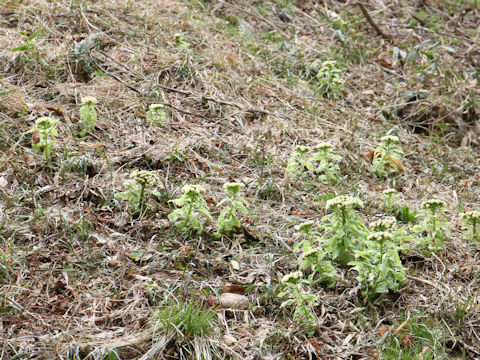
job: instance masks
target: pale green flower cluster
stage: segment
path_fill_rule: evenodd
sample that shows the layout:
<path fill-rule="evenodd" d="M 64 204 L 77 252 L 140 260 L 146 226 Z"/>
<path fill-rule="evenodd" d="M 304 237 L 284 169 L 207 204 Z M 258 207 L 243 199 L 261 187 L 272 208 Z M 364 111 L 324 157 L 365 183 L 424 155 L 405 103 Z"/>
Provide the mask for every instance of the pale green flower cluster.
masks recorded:
<path fill-rule="evenodd" d="M 299 231 L 307 233 L 309 232 L 314 224 L 314 221 L 309 221 L 302 223 L 293 227 L 297 231 Z"/>
<path fill-rule="evenodd" d="M 378 220 L 369 224 L 370 228 L 371 228 L 375 231 L 384 231 L 392 229 L 396 226 L 396 221 L 395 217 L 390 216 L 383 219 Z"/>
<path fill-rule="evenodd" d="M 396 190 L 392 188 L 388 188 L 382 192 L 384 193 L 382 194 L 386 195 L 390 195 L 396 193 Z"/>
<path fill-rule="evenodd" d="M 157 183 L 158 182 L 158 178 L 153 172 L 145 170 L 136 170 L 131 173 L 131 178 L 135 180 L 138 183 L 146 187 L 151 187 Z"/>
<path fill-rule="evenodd" d="M 360 199 L 345 195 L 344 195 L 336 197 L 335 199 L 331 199 L 326 202 L 326 209 L 332 209 L 337 207 L 354 208 L 358 207 L 362 208 L 363 207 L 363 203 Z"/>
<path fill-rule="evenodd" d="M 428 209 L 432 211 L 435 211 L 436 209 L 445 207 L 445 205 L 446 205 L 444 201 L 437 199 L 432 199 L 424 202 L 423 201 L 422 208 L 423 209 Z"/>
<path fill-rule="evenodd" d="M 296 282 L 297 280 L 301 279 L 303 275 L 301 271 L 295 271 L 297 272 L 293 272 L 286 275 L 282 278 L 282 283 L 292 282 Z"/>
<path fill-rule="evenodd" d="M 480 222 L 480 211 L 467 211 L 469 212 L 461 213 L 460 214 L 460 218 L 465 221 L 472 222 Z"/>
<path fill-rule="evenodd" d="M 96 98 L 92 96 L 86 96 L 82 98 L 81 101 L 82 104 L 93 105 L 97 104 L 98 101 L 97 98 Z"/>
<path fill-rule="evenodd" d="M 386 240 L 392 240 L 393 238 L 393 237 L 390 233 L 382 231 L 378 232 L 376 232 L 369 235 L 367 239 L 367 240 L 371 241 L 375 241 L 380 243 L 385 241 Z"/>
<path fill-rule="evenodd" d="M 186 185 L 182 188 L 182 192 L 185 194 L 191 193 L 195 193 L 199 195 L 203 194 L 207 191 L 202 186 L 198 185 Z"/>
<path fill-rule="evenodd" d="M 237 194 L 240 190 L 244 188 L 245 185 L 242 183 L 234 182 L 224 183 L 223 187 L 225 190 L 227 194 L 232 195 Z"/>
<path fill-rule="evenodd" d="M 399 137 L 397 136 L 391 135 L 387 135 L 380 138 L 381 143 L 382 142 L 391 142 L 389 143 L 395 142 L 399 142 Z"/>
<path fill-rule="evenodd" d="M 159 109 L 163 109 L 164 107 L 164 105 L 162 104 L 152 104 L 148 107 L 150 108 L 148 109 L 153 111 Z"/>
<path fill-rule="evenodd" d="M 323 142 L 321 143 L 317 145 L 316 144 L 316 149 L 321 150 L 327 150 L 333 148 L 332 144 L 331 144 L 327 142 Z"/>
<path fill-rule="evenodd" d="M 309 152 L 310 148 L 307 146 L 298 145 L 297 147 L 296 145 L 296 151 L 301 154 L 307 154 L 305 153 Z"/>

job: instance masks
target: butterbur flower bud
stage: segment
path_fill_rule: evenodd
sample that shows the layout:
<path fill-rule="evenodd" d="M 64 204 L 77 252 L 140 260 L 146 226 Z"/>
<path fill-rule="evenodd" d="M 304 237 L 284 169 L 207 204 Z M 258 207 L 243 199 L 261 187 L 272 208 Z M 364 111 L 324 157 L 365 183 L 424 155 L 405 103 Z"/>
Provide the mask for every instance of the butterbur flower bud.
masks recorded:
<path fill-rule="evenodd" d="M 282 278 L 282 283 L 295 283 L 300 279 L 301 279 L 303 275 L 301 271 L 297 271 L 286 275 Z"/>
<path fill-rule="evenodd" d="M 326 203 L 326 209 L 332 209 L 338 207 L 343 207 L 354 208 L 358 207 L 362 208 L 364 203 L 360 200 L 356 198 L 349 196 L 343 195 L 337 197 L 333 199 L 328 200 Z"/>
<path fill-rule="evenodd" d="M 183 194 L 194 193 L 198 195 L 204 194 L 206 191 L 202 186 L 198 185 L 185 185 L 182 189 Z"/>
<path fill-rule="evenodd" d="M 151 187 L 152 186 L 158 182 L 158 178 L 157 177 L 153 172 L 144 170 L 134 170 L 136 171 L 132 172 L 131 177 L 133 179 L 140 184 L 141 184 L 147 187 Z"/>
<path fill-rule="evenodd" d="M 386 240 L 392 240 L 393 238 L 393 236 L 389 233 L 382 231 L 378 232 L 376 232 L 372 234 L 370 234 L 367 238 L 367 240 L 371 241 L 375 241 L 381 243 L 385 241 Z"/>
<path fill-rule="evenodd" d="M 98 100 L 95 97 L 91 96 L 86 96 L 82 98 L 81 101 L 82 104 L 93 105 L 97 104 Z"/>
<path fill-rule="evenodd" d="M 422 205 L 422 209 L 427 209 L 433 212 L 440 208 L 442 208 L 446 205 L 444 201 L 436 199 L 426 200 Z"/>
<path fill-rule="evenodd" d="M 163 109 L 164 107 L 164 105 L 160 104 L 152 104 L 149 106 L 149 110 L 155 111 L 155 110 L 159 109 Z"/>
<path fill-rule="evenodd" d="M 313 226 L 314 225 L 314 221 L 308 221 L 295 226 L 294 228 L 296 231 L 300 231 L 308 234 Z"/>
<path fill-rule="evenodd" d="M 382 192 L 384 193 L 382 194 L 387 195 L 391 195 L 397 192 L 396 191 L 396 190 L 392 188 L 388 188 Z"/>
<path fill-rule="evenodd" d="M 226 193 L 232 196 L 237 194 L 245 185 L 242 183 L 232 182 L 230 183 L 225 183 L 223 186 L 225 190 Z"/>
<path fill-rule="evenodd" d="M 396 224 L 396 220 L 395 217 L 386 217 L 386 218 L 373 222 L 369 224 L 370 228 L 371 228 L 376 231 L 385 231 L 394 228 Z"/>
<path fill-rule="evenodd" d="M 382 142 L 388 142 L 392 143 L 395 142 L 399 142 L 399 138 L 396 136 L 391 135 L 387 135 L 380 138 L 381 143 Z"/>
<path fill-rule="evenodd" d="M 322 142 L 324 143 L 321 143 L 317 145 L 316 144 L 316 149 L 319 150 L 327 150 L 332 148 L 332 144 L 326 142 Z"/>
<path fill-rule="evenodd" d="M 311 149 L 307 146 L 305 146 L 299 145 L 296 147 L 296 151 L 301 154 L 305 154 Z"/>

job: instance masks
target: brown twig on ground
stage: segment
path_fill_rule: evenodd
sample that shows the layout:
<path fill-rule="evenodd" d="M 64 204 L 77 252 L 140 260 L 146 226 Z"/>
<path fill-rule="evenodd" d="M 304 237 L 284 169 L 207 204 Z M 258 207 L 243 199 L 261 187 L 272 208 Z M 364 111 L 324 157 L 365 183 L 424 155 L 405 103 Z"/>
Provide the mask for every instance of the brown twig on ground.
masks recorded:
<path fill-rule="evenodd" d="M 380 29 L 380 28 L 374 21 L 363 4 L 359 1 L 357 4 L 368 22 L 375 30 L 382 37 L 387 40 L 393 40 L 393 38 L 391 35 L 387 34 Z"/>

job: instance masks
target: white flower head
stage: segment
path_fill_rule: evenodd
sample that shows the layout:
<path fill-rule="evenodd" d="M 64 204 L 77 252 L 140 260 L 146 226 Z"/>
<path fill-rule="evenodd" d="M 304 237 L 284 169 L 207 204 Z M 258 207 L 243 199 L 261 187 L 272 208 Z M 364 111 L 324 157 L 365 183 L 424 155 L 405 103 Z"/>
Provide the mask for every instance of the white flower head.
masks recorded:
<path fill-rule="evenodd" d="M 81 101 L 82 104 L 93 105 L 97 104 L 98 100 L 95 97 L 91 96 L 86 96 L 82 98 Z"/>
<path fill-rule="evenodd" d="M 375 231 L 385 231 L 394 228 L 396 224 L 396 220 L 395 217 L 390 216 L 371 223 L 368 225 Z"/>
<path fill-rule="evenodd" d="M 399 140 L 398 136 L 391 135 L 387 135 L 380 138 L 381 143 L 382 142 L 388 142 L 392 143 L 395 142 L 399 142 Z"/>
<path fill-rule="evenodd" d="M 137 183 L 145 185 L 146 187 L 150 187 L 154 185 L 158 182 L 158 178 L 155 174 L 155 173 L 151 171 L 141 170 L 136 170 L 132 172 L 131 176 L 132 180 L 133 178 Z"/>
<path fill-rule="evenodd" d="M 305 154 L 311 149 L 307 146 L 298 145 L 297 147 L 296 145 L 296 151 L 301 154 Z"/>
<path fill-rule="evenodd" d="M 243 183 L 235 182 L 224 183 L 223 188 L 224 188 L 226 193 L 230 195 L 236 194 L 245 186 Z"/>
<path fill-rule="evenodd" d="M 345 195 L 342 195 L 337 197 L 333 199 L 328 200 L 326 203 L 326 210 L 331 209 L 339 207 L 352 208 L 360 207 L 361 208 L 363 207 L 363 203 L 360 199 Z"/>
<path fill-rule="evenodd" d="M 475 211 L 469 211 L 464 213 L 460 213 L 460 218 L 465 221 L 472 222 L 476 222 L 474 223 L 480 222 L 480 211 Z"/>
<path fill-rule="evenodd" d="M 59 120 L 57 119 L 53 119 L 49 117 L 39 117 L 35 122 L 36 127 L 40 129 L 45 129 L 49 128 L 53 125 L 59 122 Z"/>
<path fill-rule="evenodd" d="M 382 194 L 387 195 L 391 195 L 397 192 L 396 191 L 396 190 L 392 188 L 388 188 L 382 192 L 384 193 Z"/>
<path fill-rule="evenodd" d="M 163 109 L 164 107 L 164 105 L 162 104 L 152 104 L 149 106 L 149 110 L 154 111 L 156 111 L 158 109 Z"/>
<path fill-rule="evenodd" d="M 185 185 L 182 189 L 183 194 L 194 193 L 198 195 L 204 194 L 207 191 L 202 186 L 198 185 Z"/>
<path fill-rule="evenodd" d="M 380 232 L 376 232 L 371 234 L 367 237 L 367 240 L 371 241 L 382 242 L 386 240 L 392 240 L 393 238 L 393 237 L 390 233 L 381 231 Z"/>
<path fill-rule="evenodd" d="M 318 249 L 314 247 L 314 248 L 309 249 L 302 254 L 302 257 L 305 258 L 306 258 L 313 255 L 317 255 L 318 253 Z"/>
<path fill-rule="evenodd" d="M 301 271 L 297 271 L 286 275 L 282 278 L 282 283 L 288 283 L 286 282 L 294 283 L 301 279 L 303 275 Z"/>
<path fill-rule="evenodd" d="M 446 205 L 444 201 L 437 199 L 430 199 L 432 200 L 428 200 L 422 203 L 422 209 L 428 209 L 432 211 L 435 211 L 436 209 L 445 207 L 445 205 Z"/>
<path fill-rule="evenodd" d="M 317 145 L 316 144 L 316 149 L 321 150 L 327 150 L 332 148 L 333 147 L 332 144 L 331 144 L 327 142 L 323 142 L 321 143 Z"/>
<path fill-rule="evenodd" d="M 309 232 L 313 225 L 314 225 L 314 221 L 308 221 L 306 222 L 305 222 L 295 226 L 294 228 L 296 231 Z"/>

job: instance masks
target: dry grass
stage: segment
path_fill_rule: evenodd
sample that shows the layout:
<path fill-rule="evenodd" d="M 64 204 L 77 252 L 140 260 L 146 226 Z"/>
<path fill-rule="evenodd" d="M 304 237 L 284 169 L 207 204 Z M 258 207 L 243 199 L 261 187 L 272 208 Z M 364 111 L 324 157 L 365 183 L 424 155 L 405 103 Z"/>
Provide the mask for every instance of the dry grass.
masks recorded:
<path fill-rule="evenodd" d="M 431 349 L 437 358 L 480 358 L 479 246 L 465 243 L 458 218 L 459 206 L 473 210 L 479 202 L 478 118 L 480 49 L 478 1 L 370 1 L 368 9 L 379 26 L 393 38 L 392 43 L 378 36 L 356 6 L 339 1 L 204 1 L 100 1 L 89 3 L 31 0 L 11 1 L 0 4 L 0 312 L 0 358 L 9 359 L 23 353 L 25 358 L 102 358 L 115 348 L 121 359 L 145 358 L 162 347 L 166 359 L 180 357 L 168 339 L 159 344 L 153 314 L 172 297 L 190 299 L 219 312 L 214 335 L 201 345 L 219 357 L 255 359 L 263 358 L 378 359 L 387 341 L 413 353 L 416 344 L 423 343 L 414 360 Z M 412 210 L 422 201 L 435 196 L 447 202 L 451 231 L 444 254 L 404 258 L 410 279 L 398 294 L 391 294 L 381 306 L 366 305 L 358 295 L 354 275 L 343 269 L 336 289 L 316 288 L 321 300 L 317 333 L 307 336 L 291 319 L 291 309 L 280 309 L 277 294 L 278 278 L 296 268 L 291 248 L 294 238 L 293 224 L 322 218 L 325 194 L 353 194 L 365 201 L 364 222 L 379 218 L 382 190 L 394 186 Z M 178 237 L 167 219 L 170 199 L 176 198 L 185 183 L 199 183 L 207 188 L 207 200 L 216 215 L 220 210 L 214 206 L 223 198 L 222 185 L 230 180 L 246 183 L 246 196 L 252 205 L 251 213 L 243 219 L 246 231 L 231 238 L 213 239 L 214 224 L 207 224 L 207 233 L 194 240 Z M 323 141 L 331 141 L 342 158 L 342 179 L 337 185 L 324 185 L 313 179 L 292 184 L 283 171 L 289 155 L 298 144 L 313 146 Z M 161 182 L 155 210 L 139 218 L 128 215 L 126 204 L 114 198 L 133 169 L 154 170 Z M 376 178 L 364 156 L 387 131 L 400 136 L 406 172 L 383 180 Z M 336 59 L 343 65 L 346 83 L 341 100 L 320 97 L 308 67 L 316 60 Z M 41 115 L 60 119 L 54 160 L 47 164 L 31 147 L 31 134 L 26 133 Z M 243 311 L 222 311 L 215 302 L 225 284 L 245 285 L 252 307 Z M 98 98 L 96 132 L 82 139 L 76 136 L 80 98 L 89 94 Z M 144 120 L 150 103 L 162 103 L 170 110 L 166 121 L 155 127 Z M 10 51 L 26 41 L 19 31 L 30 34 L 43 28 L 29 53 Z M 421 341 L 413 323 L 427 324 L 440 341 Z M 421 53 L 416 60 L 393 59 L 395 51 L 416 48 Z M 293 19 L 284 23 L 272 10 L 272 5 L 285 10 Z M 191 45 L 185 50 L 174 43 L 176 33 Z M 384 324 L 396 330 L 382 340 Z M 221 335 L 235 336 L 235 344 L 226 344 Z M 152 294 L 147 286 L 150 280 L 159 286 Z M 231 260 L 236 260 L 241 268 L 233 269 Z"/>

